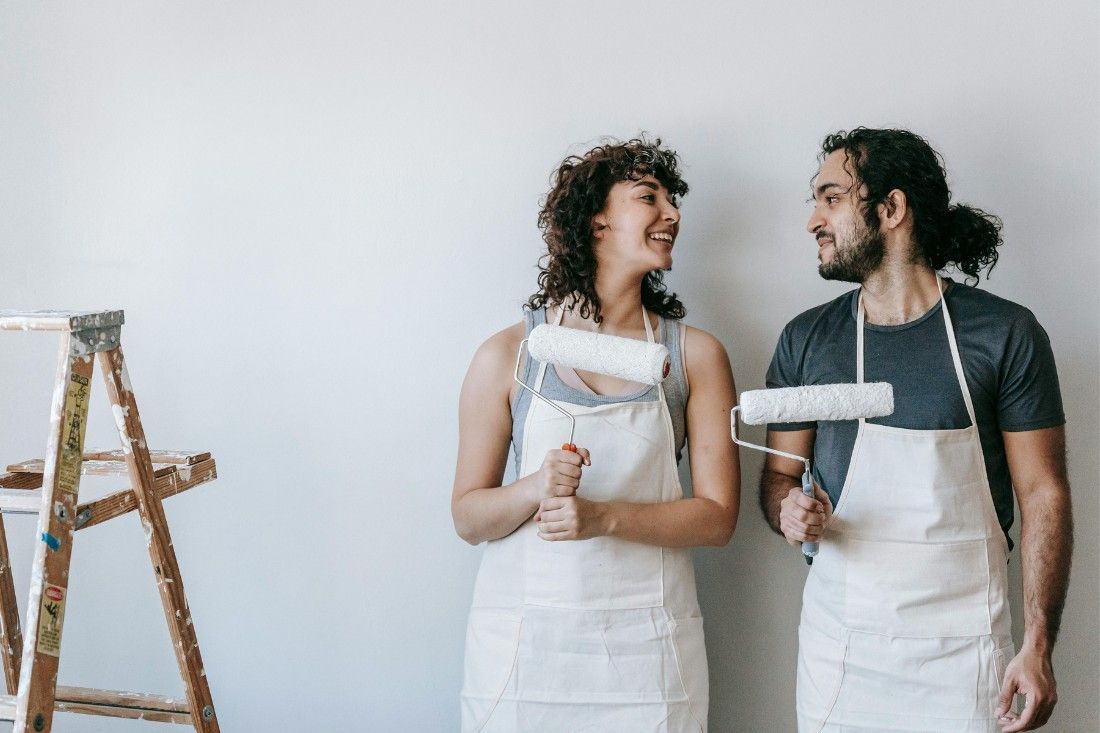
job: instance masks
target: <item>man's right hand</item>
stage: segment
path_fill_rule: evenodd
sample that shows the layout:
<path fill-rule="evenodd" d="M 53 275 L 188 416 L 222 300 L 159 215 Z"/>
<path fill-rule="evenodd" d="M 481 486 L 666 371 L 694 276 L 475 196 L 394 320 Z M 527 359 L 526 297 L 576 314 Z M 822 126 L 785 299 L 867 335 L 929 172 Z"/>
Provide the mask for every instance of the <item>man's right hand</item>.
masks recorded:
<path fill-rule="evenodd" d="M 589 450 L 578 447 L 577 452 L 555 449 L 548 451 L 540 468 L 531 477 L 529 499 L 536 505 L 546 498 L 572 496 L 579 488 L 583 465 L 591 465 Z"/>
<path fill-rule="evenodd" d="M 781 501 L 780 528 L 789 545 L 797 546 L 804 542 L 816 542 L 820 540 L 824 530 L 832 518 L 832 504 L 827 494 L 814 482 L 815 498 L 807 496 L 797 487 L 791 488 L 786 497 Z"/>

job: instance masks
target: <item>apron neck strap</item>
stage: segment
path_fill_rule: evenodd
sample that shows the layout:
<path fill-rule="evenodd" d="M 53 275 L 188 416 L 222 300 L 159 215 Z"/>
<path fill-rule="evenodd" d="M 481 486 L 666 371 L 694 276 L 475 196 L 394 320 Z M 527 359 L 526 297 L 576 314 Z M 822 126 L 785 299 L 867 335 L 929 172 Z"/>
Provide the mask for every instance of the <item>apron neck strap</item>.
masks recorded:
<path fill-rule="evenodd" d="M 946 283 L 937 274 L 937 285 L 941 308 L 944 318 L 947 337 L 953 365 L 967 411 L 972 425 L 977 425 L 976 416 L 970 392 L 964 374 L 950 314 L 947 306 L 945 297 Z M 861 385 L 864 381 L 864 347 L 865 313 L 861 288 L 858 297 L 857 318 L 856 383 Z M 863 423 L 864 419 L 860 418 L 859 423 Z"/>

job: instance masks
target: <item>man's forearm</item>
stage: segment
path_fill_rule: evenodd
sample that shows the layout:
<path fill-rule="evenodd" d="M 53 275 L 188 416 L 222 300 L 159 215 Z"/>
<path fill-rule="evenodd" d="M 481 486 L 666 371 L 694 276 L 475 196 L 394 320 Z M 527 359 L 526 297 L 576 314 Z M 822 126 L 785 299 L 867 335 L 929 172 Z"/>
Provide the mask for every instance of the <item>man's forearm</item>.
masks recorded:
<path fill-rule="evenodd" d="M 1021 552 L 1024 598 L 1024 616 L 1025 624 L 1024 645 L 1049 656 L 1057 637 L 1069 580 L 1073 540 L 1072 516 L 1068 484 L 1057 484 L 1031 494 L 1021 505 Z"/>
<path fill-rule="evenodd" d="M 776 471 L 770 470 L 765 466 L 761 475 L 759 490 L 760 505 L 770 527 L 778 534 L 783 535 L 780 525 L 781 502 L 787 496 L 791 489 L 800 486 L 800 479 Z"/>

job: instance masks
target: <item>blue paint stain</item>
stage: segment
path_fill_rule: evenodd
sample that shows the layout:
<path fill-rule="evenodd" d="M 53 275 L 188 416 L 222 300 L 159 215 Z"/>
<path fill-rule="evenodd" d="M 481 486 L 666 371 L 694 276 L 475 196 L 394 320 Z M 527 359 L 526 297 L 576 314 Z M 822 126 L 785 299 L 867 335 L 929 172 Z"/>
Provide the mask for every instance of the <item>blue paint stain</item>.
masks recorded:
<path fill-rule="evenodd" d="M 46 543 L 49 549 L 55 551 L 61 547 L 61 541 L 57 538 L 48 533 L 43 532 L 41 536 L 42 541 Z"/>

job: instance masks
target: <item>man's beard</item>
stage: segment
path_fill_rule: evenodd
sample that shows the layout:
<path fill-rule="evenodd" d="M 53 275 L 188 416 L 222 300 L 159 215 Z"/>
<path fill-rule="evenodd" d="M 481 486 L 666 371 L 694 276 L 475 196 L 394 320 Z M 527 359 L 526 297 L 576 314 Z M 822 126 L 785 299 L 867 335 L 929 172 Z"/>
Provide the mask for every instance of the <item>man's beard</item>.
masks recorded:
<path fill-rule="evenodd" d="M 855 226 L 848 237 L 849 243 L 842 247 L 834 234 L 833 257 L 831 262 L 819 264 L 819 275 L 825 279 L 856 283 L 862 283 L 868 275 L 877 269 L 882 262 L 885 252 L 885 235 L 877 229 L 864 224 Z"/>

